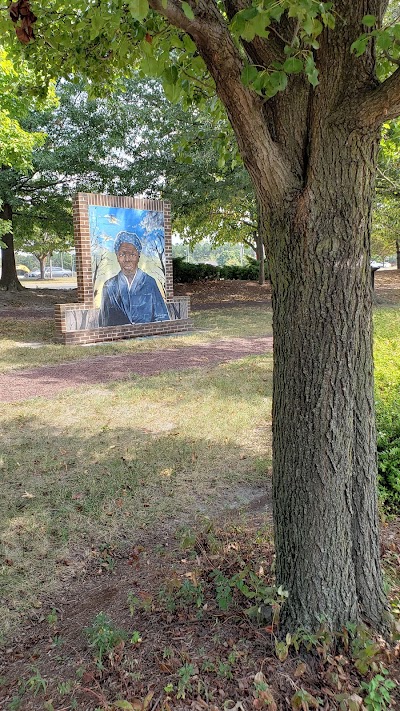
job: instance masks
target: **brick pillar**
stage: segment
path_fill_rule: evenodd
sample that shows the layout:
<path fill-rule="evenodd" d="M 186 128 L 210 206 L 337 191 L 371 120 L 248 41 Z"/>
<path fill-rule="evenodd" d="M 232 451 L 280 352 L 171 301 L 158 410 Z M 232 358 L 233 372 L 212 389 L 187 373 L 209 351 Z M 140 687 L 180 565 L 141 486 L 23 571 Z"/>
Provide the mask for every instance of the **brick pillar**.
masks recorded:
<path fill-rule="evenodd" d="M 74 226 L 76 257 L 77 285 L 78 293 L 78 301 L 86 303 L 89 305 L 93 305 L 93 291 L 90 244 L 89 219 L 88 208 L 89 194 L 81 193 L 77 193 L 74 200 L 73 210 L 74 218 Z"/>

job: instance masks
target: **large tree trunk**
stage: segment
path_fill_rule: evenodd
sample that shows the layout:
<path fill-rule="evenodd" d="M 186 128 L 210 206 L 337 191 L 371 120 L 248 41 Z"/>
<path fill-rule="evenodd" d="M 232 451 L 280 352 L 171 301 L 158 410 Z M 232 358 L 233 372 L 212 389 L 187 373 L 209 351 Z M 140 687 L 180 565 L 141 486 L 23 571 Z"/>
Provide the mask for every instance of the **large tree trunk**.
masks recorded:
<path fill-rule="evenodd" d="M 1 268 L 0 289 L 13 290 L 21 290 L 24 288 L 21 284 L 17 275 L 14 248 L 14 241 L 12 231 L 2 236 L 2 240 L 6 246 L 1 248 Z M 5 203 L 0 213 L 0 219 L 12 221 L 12 210 L 11 205 Z"/>
<path fill-rule="evenodd" d="M 370 167 L 375 163 L 377 137 L 368 146 L 364 136 L 332 128 L 319 137 L 317 145 L 330 147 L 329 151 L 316 150 L 310 158 L 310 177 L 306 189 L 282 209 L 283 218 L 272 219 L 272 235 L 267 256 L 271 265 L 274 315 L 273 482 L 277 564 L 277 583 L 289 591 L 289 598 L 283 612 L 284 629 L 304 628 L 315 629 L 323 619 L 333 630 L 361 618 L 379 628 L 384 628 L 386 611 L 379 560 L 371 323 L 371 282 L 368 256 L 373 177 Z"/>
<path fill-rule="evenodd" d="M 362 30 L 364 14 L 376 15 L 379 26 L 387 0 L 344 0 L 336 4 L 336 30 L 324 29 L 318 36 L 318 48 L 311 54 L 318 68 L 318 85 L 312 88 L 303 75 L 289 75 L 287 88 L 267 100 L 244 86 L 242 80 L 243 61 L 215 3 L 198 0 L 194 4 L 195 21 L 183 20 L 175 3 L 169 2 L 164 11 L 159 0 L 149 2 L 179 26 L 187 27 L 212 76 L 238 141 L 238 147 L 255 188 L 266 237 L 266 254 L 272 282 L 274 318 L 273 481 L 277 582 L 290 593 L 282 616 L 282 632 L 302 627 L 314 631 L 323 621 L 334 630 L 363 619 L 380 629 L 387 627 L 387 606 L 380 574 L 371 324 L 371 283 L 369 261 L 370 220 L 379 131 L 381 121 L 396 117 L 400 103 L 397 71 L 380 88 L 375 73 L 375 49 L 372 41 L 359 58 L 350 49 Z M 298 40 L 299 22 L 285 14 L 277 32 L 242 43 L 249 62 L 269 73 L 277 60 L 283 63 L 291 38 Z M 229 19 L 247 3 L 231 0 L 224 3 Z"/>

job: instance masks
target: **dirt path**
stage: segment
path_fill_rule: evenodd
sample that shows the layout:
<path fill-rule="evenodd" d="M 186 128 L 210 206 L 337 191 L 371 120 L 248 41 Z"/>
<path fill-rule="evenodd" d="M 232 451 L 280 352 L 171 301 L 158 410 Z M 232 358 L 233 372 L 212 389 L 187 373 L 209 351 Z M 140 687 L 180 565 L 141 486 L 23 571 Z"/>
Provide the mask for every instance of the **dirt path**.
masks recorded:
<path fill-rule="evenodd" d="M 272 336 L 264 337 L 239 338 L 224 340 L 176 349 L 169 349 L 125 355 L 98 356 L 82 361 L 70 362 L 62 364 L 0 374 L 0 402 L 15 402 L 38 397 L 49 398 L 68 388 L 127 379 L 134 374 L 148 376 L 156 375 L 165 371 L 181 370 L 196 367 L 206 367 L 242 358 L 251 355 L 260 355 L 267 352 L 272 352 Z"/>

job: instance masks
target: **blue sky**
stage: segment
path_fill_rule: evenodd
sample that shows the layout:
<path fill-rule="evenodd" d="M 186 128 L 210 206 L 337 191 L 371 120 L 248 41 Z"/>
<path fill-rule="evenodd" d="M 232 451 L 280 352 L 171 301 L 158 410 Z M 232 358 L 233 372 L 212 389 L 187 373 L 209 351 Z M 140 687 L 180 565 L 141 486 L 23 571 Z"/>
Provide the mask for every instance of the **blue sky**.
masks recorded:
<path fill-rule="evenodd" d="M 98 246 L 112 252 L 115 238 L 120 231 L 134 232 L 142 242 L 144 251 L 151 252 L 151 244 L 156 236 L 160 238 L 160 232 L 164 235 L 163 222 L 163 213 L 129 208 L 103 207 L 105 206 L 89 205 L 89 221 L 91 241 L 93 245 L 94 240 L 98 241 Z M 154 230 L 149 232 L 149 221 L 151 217 L 151 223 L 154 223 Z"/>

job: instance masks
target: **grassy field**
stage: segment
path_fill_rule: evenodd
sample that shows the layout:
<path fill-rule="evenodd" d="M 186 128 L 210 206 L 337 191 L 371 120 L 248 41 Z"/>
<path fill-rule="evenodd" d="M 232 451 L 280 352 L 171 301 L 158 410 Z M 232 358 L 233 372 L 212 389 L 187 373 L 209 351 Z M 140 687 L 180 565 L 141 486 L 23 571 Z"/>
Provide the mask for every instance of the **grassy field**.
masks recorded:
<path fill-rule="evenodd" d="M 150 378 L 133 375 L 130 381 L 81 388 L 47 401 L 33 401 L 3 406 L 0 435 L 0 468 L 3 482 L 0 508 L 2 525 L 1 609 L 0 616 L 3 634 L 11 630 L 21 614 L 33 608 L 74 571 L 80 571 L 100 547 L 119 546 L 139 526 L 190 520 L 198 516 L 211 515 L 221 507 L 239 505 L 264 492 L 263 480 L 270 463 L 270 421 L 272 356 L 249 358 L 214 368 L 164 374 Z M 87 357 L 99 353 L 123 353 L 163 347 L 178 347 L 217 338 L 257 335 L 271 331 L 271 314 L 259 309 L 238 309 L 194 314 L 197 331 L 190 336 L 125 342 L 93 348 L 68 348 L 52 344 L 52 323 L 46 320 L 6 322 L 7 338 L 2 340 L 1 359 L 3 369 L 18 368 Z M 22 340 L 46 343 L 37 349 L 18 345 Z"/>
<path fill-rule="evenodd" d="M 193 333 L 174 336 L 146 338 L 123 341 L 117 343 L 92 346 L 65 346 L 54 342 L 55 336 L 54 319 L 15 320 L 4 318 L 1 325 L 0 354 L 0 371 L 4 372 L 13 369 L 27 368 L 89 358 L 98 355 L 126 354 L 141 351 L 157 350 L 161 348 L 177 348 L 218 339 L 237 337 L 248 337 L 272 334 L 272 312 L 264 307 L 239 307 L 232 309 L 193 312 L 193 318 L 195 329 Z"/>
<path fill-rule="evenodd" d="M 133 375 L 129 381 L 80 388 L 47 401 L 37 400 L 3 406 L 0 433 L 0 467 L 2 483 L 1 516 L 1 633 L 8 634 L 24 613 L 41 604 L 72 572 L 83 569 L 95 551 L 121 545 L 137 527 L 190 521 L 198 516 L 217 514 L 221 508 L 243 504 L 263 493 L 271 456 L 270 430 L 272 379 L 272 355 L 265 355 L 205 369 L 163 374 L 149 378 Z M 271 313 L 260 307 L 194 313 L 196 331 L 188 336 L 133 341 L 93 348 L 68 348 L 52 343 L 53 331 L 51 320 L 5 322 L 0 353 L 2 370 L 21 368 L 88 357 L 98 353 L 117 354 L 164 347 L 180 347 L 213 339 L 267 334 L 271 332 Z M 400 313 L 393 308 L 377 308 L 375 315 L 376 380 L 378 390 L 399 388 Z M 35 349 L 20 342 L 38 342 L 44 345 Z"/>

